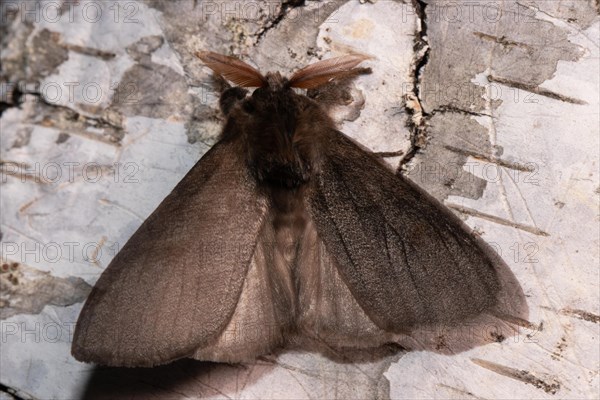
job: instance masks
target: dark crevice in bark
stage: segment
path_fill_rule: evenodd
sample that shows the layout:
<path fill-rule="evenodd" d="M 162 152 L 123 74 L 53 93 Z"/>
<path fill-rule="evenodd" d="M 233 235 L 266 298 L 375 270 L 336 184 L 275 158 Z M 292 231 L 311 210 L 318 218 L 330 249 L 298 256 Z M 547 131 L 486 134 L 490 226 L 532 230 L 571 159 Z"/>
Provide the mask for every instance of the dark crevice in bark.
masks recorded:
<path fill-rule="evenodd" d="M 457 113 L 466 115 L 475 116 L 494 117 L 489 114 L 483 113 L 467 110 L 453 106 L 448 105 L 444 105 L 431 111 L 432 112 L 427 114 L 428 116 L 432 116 L 439 113 Z"/>
<path fill-rule="evenodd" d="M 82 113 L 77 110 L 61 104 L 53 103 L 47 100 L 43 94 L 36 89 L 29 89 L 24 85 L 16 84 L 10 92 L 4 92 L 0 99 L 0 115 L 9 108 L 21 108 L 24 103 L 34 104 L 34 108 L 27 111 L 30 118 L 35 114 L 34 120 L 39 121 L 43 120 L 44 126 L 51 127 L 59 130 L 65 134 L 69 134 L 71 128 L 76 128 L 86 130 L 88 126 L 104 130 L 102 134 L 89 133 L 93 138 L 112 145 L 119 146 L 125 134 L 121 115 L 113 112 L 103 112 L 101 116 L 90 113 Z"/>
<path fill-rule="evenodd" d="M 118 132 L 123 132 L 123 127 L 119 124 L 115 122 L 101 116 L 97 116 L 87 115 L 82 114 L 78 111 L 67 106 L 50 102 L 40 93 L 35 91 L 30 92 L 26 92 L 26 94 L 34 96 L 38 99 L 39 102 L 48 107 L 52 107 L 69 114 L 72 120 L 82 119 L 87 122 L 88 121 L 95 121 L 94 125 L 89 123 L 86 124 L 99 128 L 109 128 L 113 129 Z"/>
<path fill-rule="evenodd" d="M 0 383 L 0 393 L 5 393 L 15 400 L 28 400 L 33 398 L 31 397 L 23 397 L 19 395 L 20 391 L 4 384 Z"/>
<path fill-rule="evenodd" d="M 2 116 L 3 112 L 10 108 L 19 107 L 21 103 L 23 94 L 18 88 L 15 88 L 9 92 L 7 88 L 7 91 L 1 90 L 0 105 L 0 117 Z M 5 86 L 8 87 L 8 85 Z"/>
<path fill-rule="evenodd" d="M 427 35 L 427 16 L 426 11 L 427 3 L 422 0 L 411 0 L 419 19 L 420 24 L 415 33 L 413 49 L 415 60 L 411 71 L 413 80 L 412 85 L 412 92 L 405 94 L 404 105 L 408 113 L 411 117 L 408 122 L 408 126 L 411 131 L 411 147 L 401 161 L 399 171 L 412 160 L 417 153 L 423 148 L 427 141 L 426 124 L 430 114 L 424 111 L 422 107 L 422 101 L 420 89 L 421 80 L 425 65 L 428 63 L 430 50 Z"/>
<path fill-rule="evenodd" d="M 421 25 L 419 32 L 415 37 L 415 43 L 413 48 L 416 54 L 418 54 L 424 49 L 426 49 L 420 58 L 416 63 L 414 72 L 415 82 L 415 93 L 420 101 L 421 99 L 420 86 L 420 82 L 425 65 L 428 63 L 429 59 L 430 50 L 427 36 L 428 30 L 426 10 L 427 4 L 422 0 L 413 0 L 414 7 L 419 18 Z"/>
<path fill-rule="evenodd" d="M 255 45 L 259 43 L 267 32 L 274 28 L 281 22 L 291 9 L 298 7 L 301 7 L 305 5 L 305 0 L 287 0 L 289 1 L 284 1 L 281 5 L 280 11 L 276 17 L 256 34 L 257 38 L 256 37 Z"/>

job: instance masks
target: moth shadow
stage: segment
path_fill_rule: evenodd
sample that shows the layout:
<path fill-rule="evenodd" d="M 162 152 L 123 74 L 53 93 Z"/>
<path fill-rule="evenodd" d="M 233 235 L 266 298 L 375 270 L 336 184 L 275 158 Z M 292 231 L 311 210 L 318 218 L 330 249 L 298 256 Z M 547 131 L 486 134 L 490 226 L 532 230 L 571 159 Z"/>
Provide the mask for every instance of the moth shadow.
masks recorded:
<path fill-rule="evenodd" d="M 217 397 L 228 398 L 245 387 L 249 387 L 276 366 L 269 364 L 260 364 L 248 366 L 240 364 L 228 364 L 198 361 L 193 359 L 182 359 L 168 364 L 150 368 L 96 367 L 87 383 L 82 398 L 98 400 L 103 399 L 141 399 L 157 398 L 161 399 Z"/>

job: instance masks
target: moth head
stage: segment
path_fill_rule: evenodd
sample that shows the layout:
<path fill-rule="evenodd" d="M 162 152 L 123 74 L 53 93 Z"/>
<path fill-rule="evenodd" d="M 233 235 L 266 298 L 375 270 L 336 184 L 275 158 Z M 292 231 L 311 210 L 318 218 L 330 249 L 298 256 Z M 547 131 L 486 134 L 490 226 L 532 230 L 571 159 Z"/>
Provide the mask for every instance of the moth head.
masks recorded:
<path fill-rule="evenodd" d="M 335 129 L 335 124 L 328 114 L 326 107 L 304 95 L 297 93 L 294 88 L 310 90 L 324 88 L 333 81 L 354 77 L 364 72 L 365 68 L 354 68 L 368 57 L 361 55 L 350 55 L 324 60 L 307 66 L 297 71 L 289 78 L 283 76 L 278 72 L 270 72 L 264 75 L 253 67 L 235 58 L 209 52 L 201 52 L 196 54 L 206 65 L 223 78 L 237 85 L 222 92 L 219 105 L 227 118 L 222 134 L 223 138 L 238 135 L 244 136 L 248 145 L 246 159 L 256 173 L 259 180 L 266 181 L 287 187 L 295 187 L 310 179 L 310 174 L 318 167 L 319 154 L 318 133 L 329 129 Z M 250 96 L 246 88 L 255 88 Z"/>

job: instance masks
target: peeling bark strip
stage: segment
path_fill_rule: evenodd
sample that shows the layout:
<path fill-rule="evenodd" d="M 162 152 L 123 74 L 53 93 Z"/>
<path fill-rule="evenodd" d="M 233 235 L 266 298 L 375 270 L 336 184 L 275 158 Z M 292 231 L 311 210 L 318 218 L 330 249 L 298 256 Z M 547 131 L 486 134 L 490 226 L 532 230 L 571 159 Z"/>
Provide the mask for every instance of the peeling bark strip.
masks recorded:
<path fill-rule="evenodd" d="M 488 75 L 487 79 L 490 82 L 494 82 L 519 89 L 525 90 L 530 92 L 536 94 L 557 100 L 573 104 L 582 105 L 587 105 L 588 103 L 582 100 L 567 96 L 545 89 L 541 88 L 537 85 L 530 84 L 492 75 Z"/>
<path fill-rule="evenodd" d="M 484 219 L 503 225 L 508 226 L 525 231 L 541 236 L 548 236 L 550 235 L 537 227 L 519 223 L 505 219 L 500 217 L 485 213 L 479 211 L 471 208 L 466 207 L 451 203 L 444 203 L 445 205 L 462 213 Z"/>
<path fill-rule="evenodd" d="M 125 133 L 123 126 L 123 118 L 120 113 L 109 110 L 105 110 L 100 115 L 96 115 L 94 109 L 86 115 L 68 107 L 47 101 L 42 94 L 36 90 L 26 91 L 23 87 L 23 92 L 31 97 L 26 100 L 21 107 L 26 111 L 27 117 L 33 119 L 28 126 L 31 127 L 40 126 L 59 130 L 66 134 L 77 136 L 107 144 L 117 147 L 121 147 L 121 141 L 124 137 Z M 83 110 L 86 105 L 79 104 Z"/>
<path fill-rule="evenodd" d="M 496 315 L 496 316 L 513 324 L 529 329 L 533 331 L 542 331 L 543 329 L 543 322 L 542 322 L 538 325 L 536 325 L 524 319 L 505 314 L 501 315 Z"/>
<path fill-rule="evenodd" d="M 576 309 L 565 308 L 560 311 L 560 313 L 564 315 L 571 316 L 590 322 L 595 323 L 600 323 L 600 316 L 584 310 Z"/>
<path fill-rule="evenodd" d="M 67 306 L 84 301 L 92 288 L 83 279 L 74 277 L 64 278 L 55 277 L 45 272 L 14 262 L 3 262 L 0 267 L 0 321 L 18 314 L 39 314 L 46 305 Z"/>
<path fill-rule="evenodd" d="M 472 151 L 458 148 L 453 146 L 445 145 L 444 147 L 449 150 L 457 153 L 463 155 L 468 156 L 488 162 L 496 164 L 500 166 L 516 170 L 527 172 L 536 172 L 536 167 L 528 165 L 533 163 L 517 163 L 505 160 L 488 155 L 482 154 Z"/>
<path fill-rule="evenodd" d="M 444 384 L 440 384 L 437 386 L 448 389 L 462 396 L 467 396 L 470 398 L 472 398 L 480 400 L 487 400 L 487 399 L 474 395 L 472 392 L 457 388 L 449 385 Z"/>
<path fill-rule="evenodd" d="M 401 150 L 397 151 L 385 152 L 375 152 L 376 155 L 382 158 L 396 157 L 399 156 L 403 155 L 405 153 Z"/>
<path fill-rule="evenodd" d="M 70 44 L 62 44 L 62 46 L 71 51 L 76 52 L 81 54 L 99 58 L 105 60 L 110 60 L 116 57 L 116 54 L 111 52 L 106 52 L 98 49 L 87 47 Z"/>
<path fill-rule="evenodd" d="M 555 377 L 547 376 L 545 380 L 539 378 L 529 371 L 524 370 L 520 370 L 485 360 L 476 358 L 472 358 L 471 361 L 476 364 L 491 371 L 510 378 L 521 381 L 527 384 L 533 385 L 537 388 L 541 389 L 550 394 L 555 394 L 561 389 L 561 383 Z"/>
<path fill-rule="evenodd" d="M 472 33 L 478 37 L 482 39 L 482 40 L 491 41 L 495 43 L 500 44 L 506 47 L 517 47 L 522 48 L 527 50 L 531 50 L 532 48 L 531 46 L 524 43 L 509 40 L 504 36 L 499 37 L 481 32 L 476 31 Z"/>

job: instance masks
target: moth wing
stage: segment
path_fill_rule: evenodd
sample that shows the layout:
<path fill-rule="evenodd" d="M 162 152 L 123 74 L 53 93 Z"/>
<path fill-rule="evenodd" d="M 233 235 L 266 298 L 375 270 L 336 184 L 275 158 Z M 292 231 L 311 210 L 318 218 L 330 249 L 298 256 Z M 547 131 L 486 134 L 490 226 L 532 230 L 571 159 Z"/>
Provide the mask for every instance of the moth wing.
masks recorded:
<path fill-rule="evenodd" d="M 285 343 L 286 336 L 294 322 L 292 312 L 292 302 L 289 287 L 289 277 L 277 256 L 278 251 L 277 246 L 276 234 L 272 221 L 275 213 L 268 214 L 257 239 L 254 254 L 251 260 L 236 309 L 225 328 L 217 338 L 207 345 L 198 348 L 193 357 L 199 360 L 235 363 L 251 361 L 261 355 L 269 353 L 275 348 Z"/>
<path fill-rule="evenodd" d="M 266 198 L 257 192 L 255 181 L 238 154 L 243 154 L 237 142 L 218 142 L 190 171 L 135 233 L 113 260 L 99 279 L 82 310 L 74 335 L 72 353 L 78 360 L 116 366 L 152 366 L 190 355 L 197 349 L 213 341 L 225 327 L 235 310 L 268 206 Z"/>
<path fill-rule="evenodd" d="M 462 221 L 429 195 L 406 179 L 395 175 L 372 154 L 364 150 L 340 132 L 332 131 L 328 136 L 326 145 L 322 146 L 323 156 L 320 172 L 308 198 L 308 207 L 317 231 L 342 279 L 361 308 L 377 326 L 387 332 L 406 333 L 428 326 L 453 325 L 485 313 L 513 313 L 517 316 L 524 316 L 523 293 L 518 284 L 503 262 L 486 243 L 472 235 Z"/>

